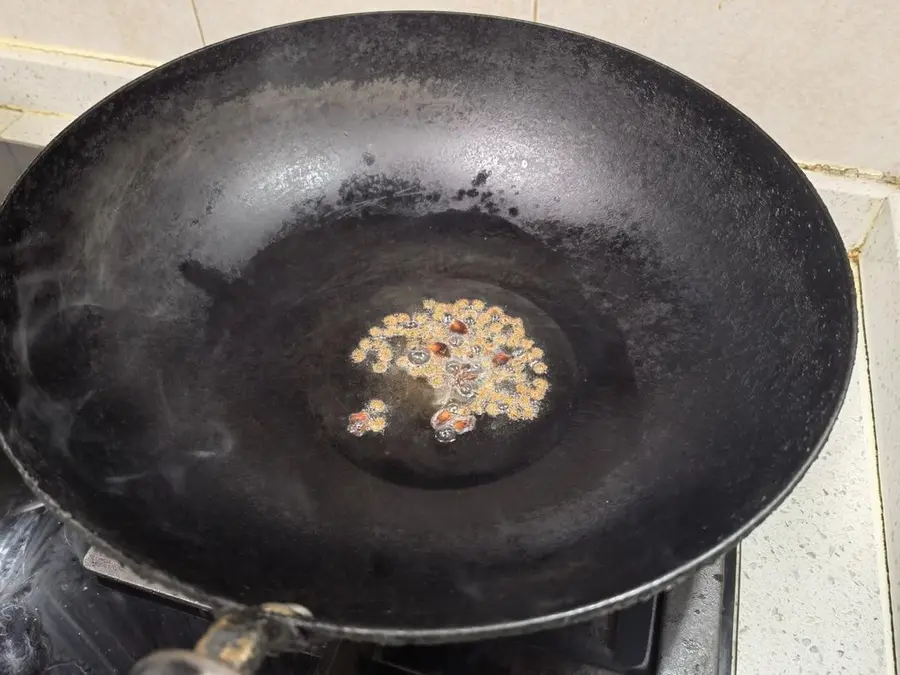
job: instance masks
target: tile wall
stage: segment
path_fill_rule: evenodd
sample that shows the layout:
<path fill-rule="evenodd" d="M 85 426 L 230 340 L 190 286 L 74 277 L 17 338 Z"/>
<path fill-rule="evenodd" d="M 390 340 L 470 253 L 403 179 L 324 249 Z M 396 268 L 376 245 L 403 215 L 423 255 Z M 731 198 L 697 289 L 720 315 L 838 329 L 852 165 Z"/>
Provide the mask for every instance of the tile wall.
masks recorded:
<path fill-rule="evenodd" d="M 896 26 L 900 24 L 900 4 L 895 0 L 785 0 L 503 0 L 260 0 L 251 4 L 240 0 L 86 0 L 0 0 L 0 104 L 70 116 L 78 113 L 91 102 L 149 67 L 204 45 L 263 26 L 332 14 L 387 9 L 420 9 L 476 12 L 543 22 L 595 35 L 661 60 L 715 90 L 749 114 L 800 160 L 900 174 L 900 95 L 895 74 L 900 70 L 900 40 L 896 40 Z"/>

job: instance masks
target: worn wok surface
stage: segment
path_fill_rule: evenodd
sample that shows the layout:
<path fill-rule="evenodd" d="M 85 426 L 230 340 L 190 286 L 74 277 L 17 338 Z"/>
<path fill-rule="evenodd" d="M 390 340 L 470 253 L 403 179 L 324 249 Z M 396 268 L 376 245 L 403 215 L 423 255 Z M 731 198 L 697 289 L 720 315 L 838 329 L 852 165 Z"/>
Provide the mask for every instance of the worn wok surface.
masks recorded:
<path fill-rule="evenodd" d="M 814 459 L 834 420 L 849 378 L 856 336 L 852 284 L 843 247 L 828 214 L 802 173 L 763 131 L 710 92 L 657 63 L 597 40 L 537 25 L 468 15 L 401 13 L 338 17 L 277 27 L 206 48 L 155 70 L 97 105 L 65 130 L 32 165 L 2 207 L 0 418 L 8 453 L 35 489 L 57 509 L 142 571 L 212 603 L 299 602 L 314 616 L 296 620 L 326 633 L 387 641 L 457 640 L 539 628 L 605 611 L 661 589 L 733 545 L 779 503 Z M 381 378 L 348 358 L 362 335 L 386 315 L 461 298 L 480 299 L 520 319 L 544 353 L 549 387 L 535 420 L 487 420 L 451 444 L 437 442 L 429 422 L 433 401 L 421 381 L 388 372 Z M 393 414 L 384 433 L 348 434 L 347 416 L 375 396 L 386 402 Z"/>

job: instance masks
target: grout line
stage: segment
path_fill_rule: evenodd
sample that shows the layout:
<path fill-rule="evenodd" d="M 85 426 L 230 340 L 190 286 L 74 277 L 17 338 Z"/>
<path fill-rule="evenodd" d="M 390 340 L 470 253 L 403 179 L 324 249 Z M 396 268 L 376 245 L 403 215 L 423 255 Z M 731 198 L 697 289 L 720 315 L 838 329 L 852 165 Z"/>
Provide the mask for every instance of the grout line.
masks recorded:
<path fill-rule="evenodd" d="M 900 187 L 900 176 L 875 170 L 867 170 L 856 167 L 852 167 L 823 163 L 809 163 L 794 160 L 795 162 L 802 170 L 809 171 L 847 178 L 862 178 L 895 186 Z"/>
<path fill-rule="evenodd" d="M 736 563 L 735 576 L 735 585 L 734 594 L 735 598 L 733 620 L 731 668 L 727 674 L 719 673 L 718 675 L 738 675 L 740 615 L 740 598 L 742 549 L 741 545 L 738 545 L 735 558 Z"/>
<path fill-rule="evenodd" d="M 531 7 L 531 20 L 534 22 L 538 22 L 538 6 L 539 0 L 532 0 Z"/>
<path fill-rule="evenodd" d="M 36 115 L 69 119 L 74 119 L 76 115 L 34 109 L 29 109 L 17 106 L 6 104 L 0 104 L 0 110 L 5 110 L 20 113 L 20 115 Z"/>
<path fill-rule="evenodd" d="M 208 44 L 205 37 L 202 25 L 200 18 L 199 11 L 195 0 L 190 0 L 191 5 L 193 12 L 196 24 L 198 30 L 202 45 L 205 46 Z"/>
<path fill-rule="evenodd" d="M 875 529 L 882 542 L 882 552 L 879 577 L 883 600 L 881 613 L 886 614 L 887 622 L 885 638 L 889 644 L 885 646 L 886 655 L 890 654 L 889 672 L 896 672 L 897 660 L 892 594 L 890 579 L 890 563 L 887 548 L 887 531 L 884 512 L 884 500 L 877 434 L 875 423 L 875 410 L 868 342 L 865 318 L 865 306 L 862 282 L 860 258 L 851 256 L 851 266 L 857 291 L 857 313 L 865 370 L 859 380 L 863 390 L 864 413 L 867 418 L 866 428 L 867 444 L 871 449 L 874 458 L 875 476 L 876 511 L 880 517 Z"/>
<path fill-rule="evenodd" d="M 18 113 L 16 117 L 15 117 L 8 123 L 0 127 L 0 137 L 2 137 L 2 134 L 10 128 L 10 127 L 21 119 L 24 114 L 18 111 L 10 111 Z"/>
<path fill-rule="evenodd" d="M 858 264 L 859 258 L 865 247 L 883 212 L 888 206 L 888 198 L 884 197 L 872 207 L 867 215 L 871 214 L 860 241 L 850 249 L 850 256 L 853 261 Z"/>
<path fill-rule="evenodd" d="M 27 42 L 5 38 L 0 38 L 0 48 L 4 47 L 18 50 L 33 51 L 61 56 L 67 56 L 120 64 L 152 68 L 163 63 L 159 61 L 94 52 L 66 47 L 58 47 L 44 44 Z"/>

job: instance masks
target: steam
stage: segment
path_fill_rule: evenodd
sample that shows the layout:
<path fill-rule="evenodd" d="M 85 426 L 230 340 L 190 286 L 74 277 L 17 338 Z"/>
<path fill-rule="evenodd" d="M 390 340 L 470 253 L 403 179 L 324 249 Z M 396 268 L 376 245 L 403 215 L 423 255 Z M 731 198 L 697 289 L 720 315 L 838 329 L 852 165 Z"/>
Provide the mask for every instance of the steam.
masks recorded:
<path fill-rule="evenodd" d="M 120 446 L 125 452 L 111 453 L 106 468 L 109 474 L 97 476 L 95 463 L 89 480 L 100 480 L 111 493 L 125 494 L 135 482 L 162 478 L 176 493 L 183 492 L 191 468 L 199 462 L 216 461 L 231 454 L 237 445 L 236 437 L 225 421 L 225 411 L 212 390 L 186 378 L 177 339 L 191 345 L 182 328 L 125 308 L 97 305 L 88 294 L 64 292 L 58 273 L 42 272 L 22 277 L 15 286 L 20 315 L 11 340 L 19 374 L 19 398 L 7 432 L 14 443 L 26 443 L 42 454 L 59 453 L 74 471 L 85 470 L 77 456 L 90 446 Z M 160 370 L 160 363 L 169 364 L 167 373 Z M 173 334 L 176 338 L 174 349 L 168 341 Z"/>

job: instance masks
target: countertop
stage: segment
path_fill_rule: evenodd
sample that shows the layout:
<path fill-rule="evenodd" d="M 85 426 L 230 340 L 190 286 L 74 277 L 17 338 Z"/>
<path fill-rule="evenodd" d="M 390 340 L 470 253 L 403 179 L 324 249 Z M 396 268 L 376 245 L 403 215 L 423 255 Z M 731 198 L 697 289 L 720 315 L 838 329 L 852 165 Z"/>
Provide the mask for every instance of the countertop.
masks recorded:
<path fill-rule="evenodd" d="M 820 457 L 786 501 L 741 545 L 737 642 L 735 654 L 737 675 L 852 673 L 858 675 L 895 673 L 883 519 L 865 333 L 861 328 L 853 378 L 838 420 Z M 861 248 L 876 216 L 882 209 L 883 187 L 821 177 L 813 178 L 852 253 Z M 868 298 L 862 290 L 867 312 L 877 311 L 879 298 Z"/>
<path fill-rule="evenodd" d="M 861 675 L 893 673 L 884 544 L 875 457 L 867 428 L 870 417 L 864 355 L 861 347 L 845 404 L 823 453 L 785 503 L 742 544 L 736 659 L 736 675 L 783 673 L 852 673 Z"/>

